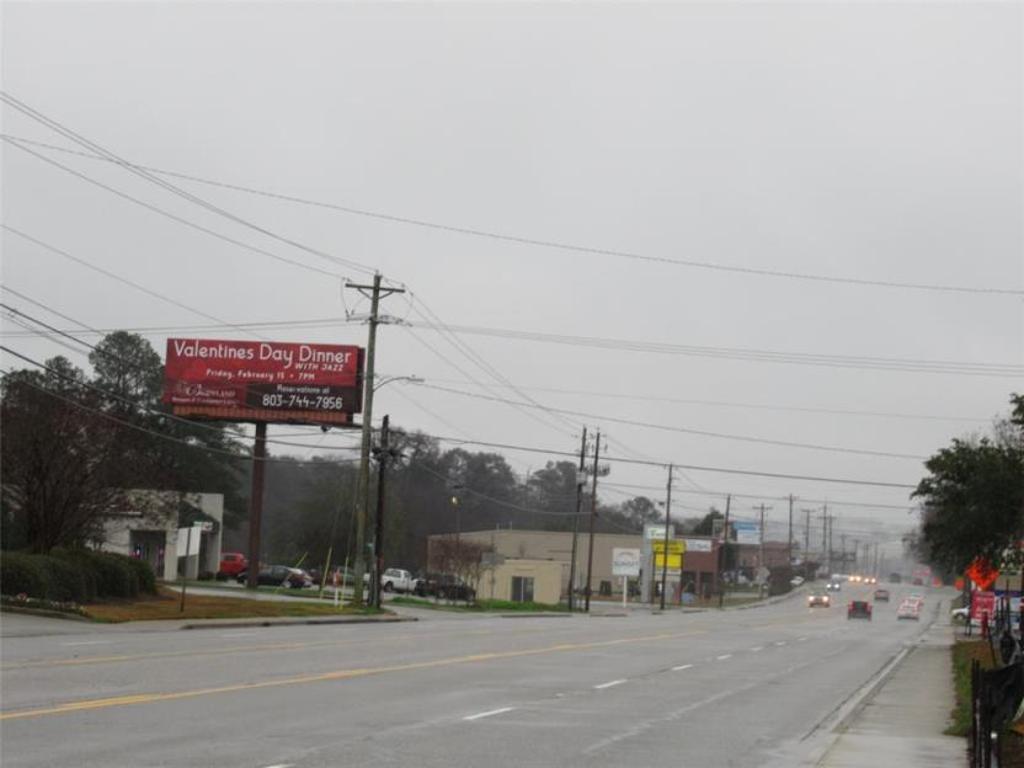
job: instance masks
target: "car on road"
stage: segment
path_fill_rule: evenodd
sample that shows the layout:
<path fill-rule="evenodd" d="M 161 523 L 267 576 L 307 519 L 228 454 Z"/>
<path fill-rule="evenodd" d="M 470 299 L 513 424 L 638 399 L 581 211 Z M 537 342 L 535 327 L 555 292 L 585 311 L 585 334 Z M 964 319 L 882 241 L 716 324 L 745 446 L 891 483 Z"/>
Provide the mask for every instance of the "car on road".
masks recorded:
<path fill-rule="evenodd" d="M 876 577 L 872 576 L 871 577 L 867 577 L 864 579 L 864 583 L 871 585 L 876 585 L 878 581 Z"/>
<path fill-rule="evenodd" d="M 271 565 L 260 569 L 257 579 L 260 586 L 277 586 L 297 589 L 306 588 L 314 586 L 313 582 L 305 572 L 299 569 L 281 565 Z M 245 571 L 237 575 L 236 580 L 242 584 L 246 584 L 249 572 Z"/>
<path fill-rule="evenodd" d="M 808 606 L 812 608 L 815 607 L 830 607 L 831 603 L 831 598 L 826 592 L 816 591 L 808 596 Z"/>
<path fill-rule="evenodd" d="M 897 610 L 897 619 L 919 620 L 921 611 L 921 603 L 908 598 L 902 601 Z"/>
<path fill-rule="evenodd" d="M 384 572 L 381 578 L 381 589 L 385 592 L 396 592 L 409 593 L 414 591 L 416 580 L 411 572 L 407 570 L 394 568 L 387 568 Z"/>
<path fill-rule="evenodd" d="M 875 590 L 873 598 L 875 602 L 890 602 L 890 595 L 889 590 L 881 588 Z"/>
<path fill-rule="evenodd" d="M 826 590 L 830 592 L 836 592 L 841 591 L 841 584 L 838 580 L 834 580 L 829 582 L 826 586 Z"/>
<path fill-rule="evenodd" d="M 219 580 L 226 580 L 232 578 L 236 578 L 239 574 L 248 569 L 248 561 L 246 557 L 243 553 L 235 552 L 223 552 L 221 558 L 218 571 L 215 577 Z"/>
<path fill-rule="evenodd" d="M 849 577 L 849 581 L 852 583 L 860 583 L 861 581 L 861 576 L 854 574 Z"/>
<path fill-rule="evenodd" d="M 862 618 L 870 621 L 872 618 L 872 608 L 869 602 L 861 600 L 856 600 L 849 603 L 847 614 L 847 619 Z"/>

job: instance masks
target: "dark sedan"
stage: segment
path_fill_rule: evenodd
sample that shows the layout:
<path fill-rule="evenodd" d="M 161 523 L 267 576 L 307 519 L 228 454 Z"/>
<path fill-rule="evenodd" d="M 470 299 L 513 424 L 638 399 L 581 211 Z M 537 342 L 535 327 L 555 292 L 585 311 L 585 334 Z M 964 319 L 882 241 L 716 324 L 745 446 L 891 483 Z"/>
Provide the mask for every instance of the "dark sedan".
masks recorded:
<path fill-rule="evenodd" d="M 258 586 L 278 586 L 299 589 L 313 586 L 311 579 L 302 570 L 279 565 L 274 565 L 260 569 L 258 576 Z M 237 576 L 237 581 L 242 584 L 247 584 L 248 572 L 242 572 Z"/>

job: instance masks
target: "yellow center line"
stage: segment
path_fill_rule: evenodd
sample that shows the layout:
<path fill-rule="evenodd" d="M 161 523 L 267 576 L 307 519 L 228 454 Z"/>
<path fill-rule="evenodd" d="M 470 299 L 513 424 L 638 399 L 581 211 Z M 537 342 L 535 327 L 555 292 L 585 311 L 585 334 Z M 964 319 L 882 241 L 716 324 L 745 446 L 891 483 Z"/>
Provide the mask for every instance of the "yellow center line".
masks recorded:
<path fill-rule="evenodd" d="M 238 653 L 313 648 L 336 647 L 355 644 L 365 644 L 366 638 L 351 638 L 343 640 L 290 642 L 255 645 L 240 645 L 236 647 L 189 651 L 170 651 L 135 654 L 49 659 L 38 659 L 4 665 L 0 665 L 0 671 L 4 671 L 67 666 L 76 666 L 137 661 L 144 661 L 167 658 L 213 656 Z M 374 644 L 403 641 L 426 637 L 424 635 L 406 634 L 375 639 Z M 502 632 L 501 635 L 518 634 L 538 634 L 543 630 L 511 630 Z M 487 635 L 500 634 L 495 630 L 478 630 L 464 634 L 469 635 Z"/>
<path fill-rule="evenodd" d="M 545 654 L 665 640 L 707 633 L 703 631 L 678 632 L 584 643 L 568 643 L 523 650 L 475 654 L 397 665 L 342 670 L 249 683 L 244 683 L 174 692 L 137 694 L 105 698 L 74 701 L 49 707 L 0 712 L 0 721 L 58 715 L 81 711 L 177 700 L 266 688 L 299 685 L 317 682 L 344 680 L 407 671 L 411 671 Z"/>

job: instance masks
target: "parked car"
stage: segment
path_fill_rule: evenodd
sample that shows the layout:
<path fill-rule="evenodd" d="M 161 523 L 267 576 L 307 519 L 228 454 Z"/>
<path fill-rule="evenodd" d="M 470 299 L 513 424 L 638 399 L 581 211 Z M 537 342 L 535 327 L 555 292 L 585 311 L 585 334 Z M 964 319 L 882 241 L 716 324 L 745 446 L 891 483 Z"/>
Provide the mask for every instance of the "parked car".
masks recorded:
<path fill-rule="evenodd" d="M 803 577 L 799 576 L 794 576 L 790 581 L 790 585 L 793 587 L 798 587 L 802 585 L 805 581 Z"/>
<path fill-rule="evenodd" d="M 831 598 L 826 592 L 816 591 L 808 596 L 808 606 L 812 608 L 817 606 L 824 607 L 830 607 L 831 603 Z"/>
<path fill-rule="evenodd" d="M 886 589 L 876 589 L 874 593 L 873 598 L 875 602 L 890 602 L 890 592 Z"/>
<path fill-rule="evenodd" d="M 272 565 L 260 569 L 258 576 L 258 585 L 263 586 L 284 586 L 297 589 L 311 587 L 315 585 L 306 573 L 302 570 L 281 565 Z M 249 574 L 245 571 L 238 574 L 237 579 L 239 583 L 246 584 Z"/>
<path fill-rule="evenodd" d="M 872 608 L 869 602 L 861 600 L 856 600 L 849 603 L 847 615 L 848 619 L 861 618 L 871 621 L 872 617 Z"/>
<path fill-rule="evenodd" d="M 411 572 L 406 570 L 394 568 L 389 568 L 384 571 L 381 580 L 381 589 L 385 592 L 398 592 L 409 593 L 413 591 L 416 581 Z"/>
<path fill-rule="evenodd" d="M 905 619 L 914 620 L 920 620 L 921 602 L 917 601 L 908 598 L 903 600 L 897 610 L 897 620 Z"/>
<path fill-rule="evenodd" d="M 236 577 L 240 573 L 247 570 L 248 566 L 248 561 L 243 553 L 235 552 L 223 552 L 221 558 L 218 571 L 215 577 L 219 580 L 225 580 Z"/>
<path fill-rule="evenodd" d="M 456 576 L 451 574 L 428 573 L 415 580 L 414 593 L 422 597 L 433 596 L 439 599 L 470 601 L 475 600 L 475 591 L 468 585 Z"/>

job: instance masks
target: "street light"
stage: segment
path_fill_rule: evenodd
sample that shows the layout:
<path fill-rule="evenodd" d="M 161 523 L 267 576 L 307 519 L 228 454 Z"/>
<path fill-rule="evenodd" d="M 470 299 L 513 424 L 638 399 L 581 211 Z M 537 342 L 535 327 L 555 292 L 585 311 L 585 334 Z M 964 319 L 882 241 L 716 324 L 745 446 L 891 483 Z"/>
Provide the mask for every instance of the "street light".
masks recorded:
<path fill-rule="evenodd" d="M 415 375 L 395 375 L 393 376 L 386 376 L 376 377 L 378 380 L 374 383 L 373 390 L 375 392 L 386 385 L 398 381 L 404 381 L 416 384 L 421 384 L 425 382 L 424 379 Z"/>

